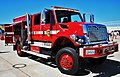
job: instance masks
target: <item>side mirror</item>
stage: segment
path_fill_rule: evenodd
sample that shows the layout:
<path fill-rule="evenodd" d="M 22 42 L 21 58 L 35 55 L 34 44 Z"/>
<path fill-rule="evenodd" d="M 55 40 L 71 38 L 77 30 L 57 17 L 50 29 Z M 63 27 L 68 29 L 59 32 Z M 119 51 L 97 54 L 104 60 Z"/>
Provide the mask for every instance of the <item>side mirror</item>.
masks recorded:
<path fill-rule="evenodd" d="M 94 23 L 94 15 L 90 15 L 90 22 Z"/>
<path fill-rule="evenodd" d="M 84 12 L 83 17 L 83 22 L 86 22 L 85 14 L 86 15 Z"/>
<path fill-rule="evenodd" d="M 83 16 L 83 22 L 89 21 L 93 23 L 94 23 L 94 15 L 90 13 L 84 13 Z"/>
<path fill-rule="evenodd" d="M 31 25 L 30 16 L 27 12 L 26 15 L 27 26 L 30 26 Z"/>
<path fill-rule="evenodd" d="M 45 24 L 46 23 L 45 19 L 42 19 L 42 22 L 40 23 Z"/>
<path fill-rule="evenodd" d="M 45 14 L 45 10 L 43 10 L 41 14 L 41 24 L 45 24 L 46 23 L 45 18 L 46 17 Z"/>

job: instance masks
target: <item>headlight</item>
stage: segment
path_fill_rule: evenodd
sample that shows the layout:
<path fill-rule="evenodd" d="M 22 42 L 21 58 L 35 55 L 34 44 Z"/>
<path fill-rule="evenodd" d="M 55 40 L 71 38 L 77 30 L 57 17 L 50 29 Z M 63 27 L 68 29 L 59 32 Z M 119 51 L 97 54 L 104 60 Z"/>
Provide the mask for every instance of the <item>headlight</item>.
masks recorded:
<path fill-rule="evenodd" d="M 84 39 L 78 39 L 78 43 L 84 43 Z"/>
<path fill-rule="evenodd" d="M 77 40 L 77 36 L 73 34 L 74 35 L 69 36 L 75 41 Z"/>
<path fill-rule="evenodd" d="M 76 43 L 81 44 L 85 43 L 85 40 L 83 36 L 77 36 L 73 34 L 73 35 L 70 36 Z"/>

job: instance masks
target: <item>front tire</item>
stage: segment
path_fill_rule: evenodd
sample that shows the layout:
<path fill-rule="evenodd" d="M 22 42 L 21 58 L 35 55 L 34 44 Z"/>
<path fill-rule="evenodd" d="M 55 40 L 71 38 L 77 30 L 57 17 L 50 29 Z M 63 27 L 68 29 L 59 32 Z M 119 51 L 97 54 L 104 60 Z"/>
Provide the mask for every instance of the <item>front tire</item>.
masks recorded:
<path fill-rule="evenodd" d="M 105 57 L 96 58 L 92 58 L 87 60 L 92 64 L 97 65 L 99 65 L 105 62 L 105 61 L 107 57 L 108 56 L 103 56 Z"/>
<path fill-rule="evenodd" d="M 76 52 L 73 48 L 67 47 L 64 48 L 60 49 L 57 54 L 56 57 L 56 63 L 58 67 L 58 68 L 62 73 L 69 74 L 74 74 L 78 71 L 79 67 L 79 60 L 78 62 L 79 58 Z"/>

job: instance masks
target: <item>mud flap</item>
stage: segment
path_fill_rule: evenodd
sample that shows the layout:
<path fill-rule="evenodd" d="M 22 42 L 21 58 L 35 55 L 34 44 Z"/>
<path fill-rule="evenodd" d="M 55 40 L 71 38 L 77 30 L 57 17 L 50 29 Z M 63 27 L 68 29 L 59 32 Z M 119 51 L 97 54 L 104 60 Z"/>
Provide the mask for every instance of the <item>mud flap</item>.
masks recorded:
<path fill-rule="evenodd" d="M 14 51 L 17 50 L 17 46 L 15 45 L 13 45 L 13 49 Z"/>

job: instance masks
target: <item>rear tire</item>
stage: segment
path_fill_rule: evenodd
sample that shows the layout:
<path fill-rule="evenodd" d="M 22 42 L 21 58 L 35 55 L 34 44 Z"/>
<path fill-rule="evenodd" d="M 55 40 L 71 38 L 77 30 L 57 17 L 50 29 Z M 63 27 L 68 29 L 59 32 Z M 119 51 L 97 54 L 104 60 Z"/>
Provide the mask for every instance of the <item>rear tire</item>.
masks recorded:
<path fill-rule="evenodd" d="M 105 61 L 107 57 L 108 56 L 103 56 L 105 57 L 96 58 L 92 58 L 87 60 L 92 64 L 97 65 L 99 65 L 105 62 Z"/>
<path fill-rule="evenodd" d="M 79 60 L 78 62 L 79 58 L 76 52 L 73 48 L 67 47 L 64 48 L 60 49 L 57 54 L 56 57 L 56 63 L 58 67 L 58 68 L 62 73 L 69 74 L 74 74 L 78 71 L 79 67 Z"/>
<path fill-rule="evenodd" d="M 17 43 L 17 52 L 18 56 L 22 57 L 26 57 L 27 55 L 25 52 L 21 51 L 21 47 L 20 43 Z"/>

